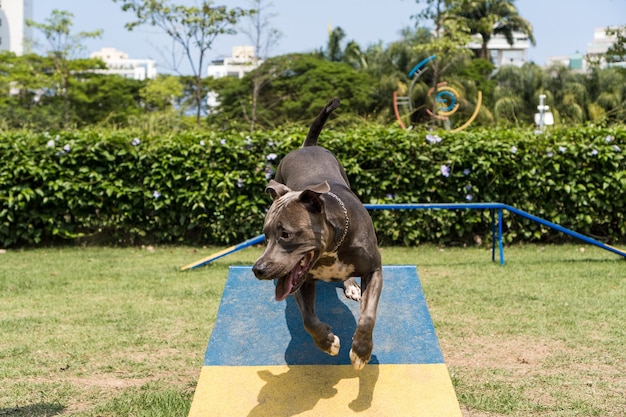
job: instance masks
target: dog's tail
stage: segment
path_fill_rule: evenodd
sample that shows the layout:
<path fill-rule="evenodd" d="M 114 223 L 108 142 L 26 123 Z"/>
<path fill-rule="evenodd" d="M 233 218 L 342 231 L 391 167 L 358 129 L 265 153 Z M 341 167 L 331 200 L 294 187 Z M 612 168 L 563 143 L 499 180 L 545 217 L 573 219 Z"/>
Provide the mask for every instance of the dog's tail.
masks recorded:
<path fill-rule="evenodd" d="M 338 107 L 340 103 L 339 99 L 335 97 L 323 108 L 311 125 L 307 136 L 302 146 L 304 147 L 317 145 L 317 140 L 322 129 L 330 114 Z"/>

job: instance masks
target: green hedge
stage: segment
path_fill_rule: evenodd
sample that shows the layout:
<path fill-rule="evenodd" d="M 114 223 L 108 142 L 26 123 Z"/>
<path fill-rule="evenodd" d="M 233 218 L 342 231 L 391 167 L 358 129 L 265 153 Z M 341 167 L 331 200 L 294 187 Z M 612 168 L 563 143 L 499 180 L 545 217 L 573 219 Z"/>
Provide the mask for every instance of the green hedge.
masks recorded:
<path fill-rule="evenodd" d="M 302 127 L 253 134 L 188 132 L 169 137 L 137 137 L 126 131 L 107 132 L 85 131 L 36 134 L 27 132 L 0 133 L 0 247 L 58 243 L 69 241 L 124 244 L 161 243 L 210 244 L 234 243 L 260 234 L 269 199 L 262 191 L 282 156 L 299 146 L 307 131 Z M 541 136 L 523 130 L 486 130 L 454 133 L 405 130 L 368 126 L 348 131 L 324 130 L 319 143 L 333 151 L 343 163 L 356 193 L 366 202 L 502 202 L 583 233 L 612 243 L 626 241 L 626 128 L 583 127 L 553 130 Z M 489 235 L 489 213 L 478 211 L 421 211 L 371 212 L 382 244 L 453 243 L 484 239 Z M 513 215 L 505 215 L 505 236 L 508 241 L 534 241 L 563 238 L 559 233 Z"/>

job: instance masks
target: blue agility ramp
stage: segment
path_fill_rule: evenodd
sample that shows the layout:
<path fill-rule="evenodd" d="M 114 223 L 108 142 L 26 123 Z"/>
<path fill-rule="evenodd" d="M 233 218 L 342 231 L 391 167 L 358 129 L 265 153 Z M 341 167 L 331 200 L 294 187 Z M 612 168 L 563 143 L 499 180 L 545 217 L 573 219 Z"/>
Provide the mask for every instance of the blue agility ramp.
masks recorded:
<path fill-rule="evenodd" d="M 296 416 L 400 416 L 461 417 L 459 405 L 439 345 L 415 266 L 385 266 L 382 271 L 385 281 L 379 304 L 374 335 L 374 351 L 370 363 L 360 372 L 354 371 L 348 353 L 358 317 L 359 303 L 345 298 L 341 284 L 319 282 L 317 286 L 317 312 L 321 320 L 332 326 L 334 332 L 341 340 L 340 353 L 333 357 L 319 351 L 303 327 L 301 317 L 294 299 L 290 296 L 283 302 L 274 301 L 274 286 L 272 282 L 256 280 L 249 267 L 231 267 L 217 317 L 208 345 L 189 416 L 194 417 L 245 416 L 267 417 Z"/>

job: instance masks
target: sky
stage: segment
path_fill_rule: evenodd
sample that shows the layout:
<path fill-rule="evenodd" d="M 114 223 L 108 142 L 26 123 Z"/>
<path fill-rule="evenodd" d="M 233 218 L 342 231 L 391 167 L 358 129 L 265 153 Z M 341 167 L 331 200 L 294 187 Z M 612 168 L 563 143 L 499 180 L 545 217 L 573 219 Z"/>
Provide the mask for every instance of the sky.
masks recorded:
<path fill-rule="evenodd" d="M 407 26 L 414 27 L 416 21 L 412 18 L 422 7 L 414 0 L 318 0 L 311 2 L 292 0 L 270 0 L 262 2 L 270 7 L 266 10 L 274 15 L 270 20 L 271 26 L 281 32 L 282 36 L 270 54 L 274 56 L 294 52 L 310 52 L 324 47 L 328 39 L 329 27 L 341 27 L 346 34 L 346 39 L 355 41 L 363 48 L 381 42 L 386 45 L 401 38 L 400 31 Z M 537 45 L 528 51 L 528 59 L 540 65 L 545 65 L 547 57 L 586 52 L 587 44 L 593 39 L 594 29 L 611 25 L 626 24 L 626 0 L 516 0 L 515 4 L 521 16 L 532 24 Z M 123 12 L 119 3 L 115 3 L 111 0 L 33 0 L 33 21 L 44 22 L 54 9 L 70 11 L 74 16 L 73 33 L 103 29 L 103 37 L 84 41 L 86 55 L 105 47 L 113 47 L 128 53 L 130 58 L 147 58 L 156 60 L 159 73 L 172 72 L 171 42 L 155 28 L 147 26 L 128 32 L 123 25 L 134 18 L 131 12 Z M 246 36 L 240 33 L 236 35 L 225 35 L 217 39 L 206 56 L 211 60 L 230 55 L 233 46 L 252 44 Z M 215 0 L 213 4 L 251 8 L 251 0 Z M 195 0 L 169 0 L 176 4 L 195 5 Z M 191 73 L 190 66 L 180 64 L 179 71 L 187 74 Z M 38 33 L 34 36 L 44 46 L 45 42 Z"/>

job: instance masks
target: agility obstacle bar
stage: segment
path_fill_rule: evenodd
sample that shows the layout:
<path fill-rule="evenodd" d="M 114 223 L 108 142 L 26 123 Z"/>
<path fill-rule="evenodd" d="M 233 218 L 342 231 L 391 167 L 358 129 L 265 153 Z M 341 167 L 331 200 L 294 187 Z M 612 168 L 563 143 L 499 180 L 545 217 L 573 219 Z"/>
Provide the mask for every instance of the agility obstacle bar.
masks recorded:
<path fill-rule="evenodd" d="M 492 248 L 492 261 L 495 261 L 495 249 L 498 248 L 500 265 L 504 265 L 503 230 L 503 209 L 507 211 L 556 230 L 592 245 L 611 252 L 626 258 L 626 251 L 619 249 L 577 232 L 508 205 L 497 203 L 424 203 L 416 204 L 412 203 L 392 204 L 363 204 L 367 210 L 429 210 L 433 209 L 456 210 L 472 209 L 477 210 L 490 210 L 491 214 Z M 265 237 L 261 234 L 253 238 L 223 250 L 201 260 L 181 268 L 181 270 L 194 269 L 234 252 L 264 241 Z"/>

